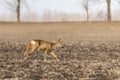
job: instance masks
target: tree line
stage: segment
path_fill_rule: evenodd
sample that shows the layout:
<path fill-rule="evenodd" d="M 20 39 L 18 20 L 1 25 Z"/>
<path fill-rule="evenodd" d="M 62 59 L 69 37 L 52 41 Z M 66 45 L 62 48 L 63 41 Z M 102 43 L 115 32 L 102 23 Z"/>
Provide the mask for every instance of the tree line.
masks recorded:
<path fill-rule="evenodd" d="M 6 1 L 7 4 L 12 10 L 13 8 L 16 14 L 17 21 L 20 22 L 21 21 L 20 18 L 21 14 L 20 16 L 21 8 L 21 4 L 24 4 L 22 3 L 26 1 L 24 0 L 16 0 L 15 3 L 11 3 L 7 0 Z M 107 6 L 107 20 L 110 21 L 111 21 L 111 0 L 106 0 Z M 85 8 L 87 15 L 87 21 L 89 21 L 89 15 L 88 8 L 89 10 L 88 6 L 89 7 L 88 5 L 90 0 L 83 0 L 84 3 L 83 6 Z"/>

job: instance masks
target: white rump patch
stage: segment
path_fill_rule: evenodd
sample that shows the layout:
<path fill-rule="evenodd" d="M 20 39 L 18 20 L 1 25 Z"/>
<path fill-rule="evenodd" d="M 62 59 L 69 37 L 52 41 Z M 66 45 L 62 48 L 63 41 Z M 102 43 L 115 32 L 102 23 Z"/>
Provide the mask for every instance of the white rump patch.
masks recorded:
<path fill-rule="evenodd" d="M 35 44 L 35 41 L 31 41 L 31 44 Z"/>

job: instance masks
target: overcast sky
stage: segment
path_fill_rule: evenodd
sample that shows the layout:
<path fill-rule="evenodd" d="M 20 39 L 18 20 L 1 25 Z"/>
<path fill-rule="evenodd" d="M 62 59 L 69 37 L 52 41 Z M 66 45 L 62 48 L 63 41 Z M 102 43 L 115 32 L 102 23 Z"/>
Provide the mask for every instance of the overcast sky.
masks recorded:
<path fill-rule="evenodd" d="M 76 14 L 78 15 L 80 19 L 76 19 L 79 20 L 86 20 L 86 11 L 84 7 L 83 6 L 83 0 L 25 0 L 25 3 L 23 2 L 21 2 L 25 4 L 23 4 L 22 4 L 21 9 L 21 20 L 24 21 L 42 21 L 44 17 L 42 16 L 46 13 L 44 12 L 49 12 L 50 14 L 54 16 L 54 17 L 50 17 L 53 19 L 57 14 L 57 16 L 61 14 L 61 13 L 63 14 L 72 15 Z M 105 20 L 106 18 L 107 10 L 106 3 L 105 1 L 107 0 L 89 0 L 89 10 L 90 20 Z M 15 21 L 16 19 L 16 17 L 15 10 L 10 8 L 5 2 L 5 0 L 0 0 L 0 20 L 3 21 L 3 20 L 8 21 L 13 21 L 11 20 Z M 111 4 L 112 16 L 114 20 L 120 20 L 120 15 L 119 17 L 120 11 L 120 3 L 116 2 L 119 0 L 110 0 L 112 1 Z M 15 0 L 6 0 L 9 1 L 9 2 L 14 4 L 15 2 Z M 76 16 L 72 16 L 72 18 L 76 18 Z M 64 18 L 60 17 L 62 18 L 57 18 L 62 20 Z"/>

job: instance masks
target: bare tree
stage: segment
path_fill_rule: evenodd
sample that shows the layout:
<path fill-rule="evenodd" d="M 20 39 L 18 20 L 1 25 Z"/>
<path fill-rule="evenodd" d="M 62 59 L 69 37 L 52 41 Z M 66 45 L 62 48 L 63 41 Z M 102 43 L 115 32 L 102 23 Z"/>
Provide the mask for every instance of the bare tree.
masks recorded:
<path fill-rule="evenodd" d="M 99 3 L 100 6 L 102 5 L 102 7 L 106 8 L 106 10 L 104 11 L 104 9 L 102 9 L 98 12 L 98 17 L 100 17 L 101 16 L 102 19 L 104 19 L 106 22 L 108 19 L 107 19 L 108 15 L 107 15 L 107 5 L 105 5 L 106 4 L 106 0 L 99 0 L 98 4 Z M 105 11 L 106 11 L 106 12 Z M 104 12 L 105 12 L 105 13 Z"/>
<path fill-rule="evenodd" d="M 88 8 L 89 0 L 83 0 L 83 7 L 85 8 L 87 16 L 87 21 L 89 21 L 89 13 Z"/>
<path fill-rule="evenodd" d="M 107 12 L 108 16 L 107 17 L 108 21 L 111 21 L 111 0 L 106 0 L 107 4 Z"/>
<path fill-rule="evenodd" d="M 16 0 L 13 2 L 9 2 L 6 0 L 5 0 L 10 9 L 16 12 L 17 21 L 20 22 L 20 10 L 21 0 Z"/>
<path fill-rule="evenodd" d="M 22 0 L 17 0 L 17 4 L 18 2 L 16 10 L 17 16 L 17 21 L 20 22 L 20 1 Z"/>
<path fill-rule="evenodd" d="M 120 3 L 120 0 L 116 1 L 119 3 Z"/>

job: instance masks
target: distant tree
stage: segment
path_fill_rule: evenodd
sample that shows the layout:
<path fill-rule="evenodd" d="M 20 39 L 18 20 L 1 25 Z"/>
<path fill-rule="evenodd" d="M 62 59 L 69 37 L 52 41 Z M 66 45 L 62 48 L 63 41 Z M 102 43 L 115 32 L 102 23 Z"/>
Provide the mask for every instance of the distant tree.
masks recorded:
<path fill-rule="evenodd" d="M 117 0 L 118 3 L 120 3 L 120 0 Z"/>
<path fill-rule="evenodd" d="M 22 0 L 17 0 L 17 4 L 18 2 L 16 11 L 17 13 L 17 21 L 20 22 L 20 1 Z"/>
<path fill-rule="evenodd" d="M 107 4 L 107 12 L 108 16 L 107 17 L 108 21 L 111 21 L 111 0 L 106 0 Z"/>
<path fill-rule="evenodd" d="M 106 4 L 106 0 L 99 0 L 98 4 L 101 6 L 102 5 L 105 9 L 106 7 L 106 13 L 103 12 L 105 12 L 104 9 L 102 9 L 98 12 L 98 16 L 96 17 L 98 17 L 102 16 L 100 17 L 106 21 L 108 20 L 107 17 L 108 17 L 107 12 L 107 5 L 104 4 Z"/>
<path fill-rule="evenodd" d="M 83 7 L 85 8 L 87 16 L 87 21 L 89 21 L 89 11 L 88 9 L 89 5 L 88 7 L 89 3 L 90 0 L 83 0 Z"/>
<path fill-rule="evenodd" d="M 11 2 L 7 0 L 5 0 L 5 1 L 11 10 L 15 11 L 16 13 L 17 21 L 20 22 L 20 12 L 21 0 L 15 0 Z"/>

